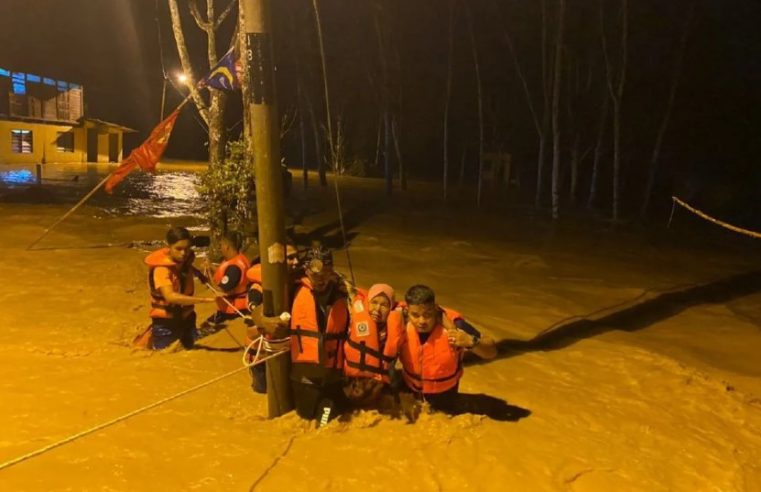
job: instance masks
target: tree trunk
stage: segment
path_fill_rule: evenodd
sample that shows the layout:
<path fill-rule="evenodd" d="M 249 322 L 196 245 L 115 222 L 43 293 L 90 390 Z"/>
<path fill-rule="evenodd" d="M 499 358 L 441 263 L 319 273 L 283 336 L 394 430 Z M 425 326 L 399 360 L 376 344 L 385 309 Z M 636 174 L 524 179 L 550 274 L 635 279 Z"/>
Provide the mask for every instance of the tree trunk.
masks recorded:
<path fill-rule="evenodd" d="M 392 151 L 391 147 L 392 137 L 391 119 L 390 110 L 386 108 L 384 116 L 384 125 L 385 129 L 384 142 L 384 162 L 386 186 L 386 195 L 390 197 L 393 192 L 393 178 L 392 155 Z"/>
<path fill-rule="evenodd" d="M 402 156 L 400 144 L 399 139 L 399 133 L 397 118 L 395 115 L 392 120 L 392 134 L 394 141 L 394 145 L 398 167 L 400 184 L 400 188 L 403 192 L 407 190 L 407 180 L 406 173 Z"/>
<path fill-rule="evenodd" d="M 461 155 L 459 172 L 459 176 L 458 185 L 461 192 L 464 185 L 464 179 L 466 163 L 467 150 L 467 146 L 463 144 L 463 147 Z"/>
<path fill-rule="evenodd" d="M 620 220 L 620 182 L 621 160 L 621 129 L 622 103 L 627 73 L 628 51 L 628 0 L 622 0 L 620 17 L 621 29 L 620 47 L 620 65 L 618 73 L 614 76 L 607 45 L 607 38 L 605 30 L 604 11 L 604 0 L 600 1 L 600 14 L 603 52 L 605 60 L 607 83 L 613 105 L 613 187 L 612 216 L 614 223 Z"/>
<path fill-rule="evenodd" d="M 676 61 L 672 75 L 669 94 L 664 114 L 657 135 L 651 157 L 649 167 L 648 178 L 642 204 L 640 211 L 640 218 L 644 219 L 647 214 L 652 196 L 663 141 L 669 124 L 675 101 L 684 59 L 684 56 L 691 26 L 695 11 L 695 2 L 691 2 L 687 17 L 684 24 L 679 44 Z"/>
<path fill-rule="evenodd" d="M 562 137 L 560 127 L 560 90 L 562 73 L 565 14 L 565 0 L 559 0 L 557 24 L 557 33 L 555 50 L 552 113 L 553 149 L 552 190 L 552 218 L 556 221 L 559 217 L 559 205 L 560 191 L 559 183 L 560 165 L 561 141 Z"/>
<path fill-rule="evenodd" d="M 518 58 L 512 38 L 504 20 L 500 20 L 503 27 L 503 37 L 510 53 L 516 73 L 521 83 L 521 86 L 537 133 L 538 141 L 537 174 L 535 201 L 535 207 L 539 208 L 541 197 L 541 186 L 543 178 L 543 169 L 545 157 L 546 135 L 546 129 L 548 125 L 546 118 L 548 113 L 546 108 L 547 102 L 545 95 L 545 84 L 543 78 L 542 85 L 542 89 L 543 99 L 545 103 L 544 112 L 541 121 L 535 106 L 525 75 Z M 501 19 L 501 13 L 498 6 L 494 0 L 492 0 L 492 4 L 498 15 Z M 546 27 L 544 27 L 542 34 L 542 43 L 546 43 Z M 545 62 L 544 49 L 542 53 L 543 65 Z M 543 8 L 543 26 L 546 22 Z"/>
<path fill-rule="evenodd" d="M 547 136 L 549 132 L 551 121 L 550 105 L 552 88 L 552 73 L 550 69 L 550 59 L 548 41 L 549 20 L 547 15 L 546 0 L 540 0 L 541 12 L 541 62 L 543 109 L 543 113 L 539 143 L 540 147 L 537 165 L 537 177 L 535 201 L 535 208 L 541 207 L 541 200 L 544 177 L 544 168 L 546 156 Z"/>
<path fill-rule="evenodd" d="M 308 176 L 307 153 L 306 131 L 305 124 L 305 113 L 303 109 L 299 111 L 299 124 L 300 134 L 301 154 L 302 166 L 303 188 L 305 192 L 308 188 Z M 301 87 L 299 84 L 299 91 L 301 94 Z"/>
<path fill-rule="evenodd" d="M 305 99 L 310 116 L 310 120 L 312 128 L 315 147 L 315 158 L 317 162 L 319 178 L 321 186 L 327 186 L 327 182 L 325 160 L 322 149 L 322 137 L 311 98 L 305 90 Z"/>
<path fill-rule="evenodd" d="M 380 164 L 380 159 L 382 142 L 384 125 L 384 120 L 382 112 L 379 116 L 378 124 L 377 129 L 376 148 L 374 161 L 374 166 L 377 170 Z"/>
<path fill-rule="evenodd" d="M 604 143 L 605 131 L 607 124 L 610 100 L 610 96 L 606 88 L 603 93 L 603 100 L 601 105 L 601 109 L 596 143 L 594 153 L 592 172 L 591 175 L 589 193 L 587 201 L 587 208 L 592 210 L 597 199 L 599 180 L 599 170 L 604 148 Z"/>
<path fill-rule="evenodd" d="M 546 143 L 547 145 L 546 133 L 543 131 L 539 133 L 537 164 L 537 170 L 536 189 L 534 205 L 536 209 L 541 207 L 541 194 L 544 177 L 543 175 L 544 165 L 546 158 Z"/>
<path fill-rule="evenodd" d="M 478 53 L 473 26 L 472 13 L 469 6 L 466 5 L 466 9 L 470 39 L 477 85 L 478 110 L 479 132 L 479 147 L 477 185 L 477 204 L 480 208 L 482 202 L 483 172 L 484 138 L 483 98 L 481 74 Z"/>
<path fill-rule="evenodd" d="M 572 205 L 576 205 L 577 199 L 578 181 L 580 158 L 580 152 L 581 134 L 577 130 L 571 150 L 570 164 L 571 172 L 571 178 L 569 196 L 570 202 Z"/>
<path fill-rule="evenodd" d="M 191 92 L 192 98 L 197 108 L 199 113 L 206 124 L 209 125 L 209 110 L 197 90 L 195 90 L 196 82 L 191 61 L 186 42 L 180 16 L 177 0 L 168 0 L 173 32 L 183 72 L 187 79 Z"/>
<path fill-rule="evenodd" d="M 312 0 L 319 45 L 322 65 L 322 74 L 324 93 L 326 116 L 326 127 L 328 135 L 329 156 L 335 171 L 337 175 L 338 167 L 334 137 L 332 126 L 331 108 L 328 79 L 327 64 L 322 27 L 321 18 L 318 6 L 318 0 Z"/>
<path fill-rule="evenodd" d="M 449 158 L 448 124 L 452 90 L 453 76 L 454 27 L 454 19 L 456 0 L 450 0 L 449 5 L 448 55 L 446 93 L 444 110 L 443 133 L 443 197 L 445 201 L 448 196 L 448 180 Z"/>
<path fill-rule="evenodd" d="M 210 89 L 211 101 L 209 108 L 209 126 L 208 130 L 209 144 L 209 161 L 211 165 L 217 165 L 224 161 L 227 141 L 227 129 L 225 125 L 224 118 L 225 111 L 224 110 L 227 100 L 227 94 L 223 91 L 215 89 Z"/>

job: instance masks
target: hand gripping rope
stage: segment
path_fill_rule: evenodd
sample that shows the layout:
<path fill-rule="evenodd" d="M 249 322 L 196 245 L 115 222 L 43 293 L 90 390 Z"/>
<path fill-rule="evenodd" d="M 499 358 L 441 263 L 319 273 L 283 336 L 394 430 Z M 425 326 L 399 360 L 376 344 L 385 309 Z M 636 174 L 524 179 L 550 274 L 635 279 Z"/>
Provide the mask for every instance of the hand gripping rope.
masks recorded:
<path fill-rule="evenodd" d="M 242 357 L 242 362 L 244 366 L 251 367 L 263 361 L 277 356 L 290 350 L 290 337 L 286 337 L 278 339 L 268 339 L 263 336 L 259 336 L 247 346 Z M 287 323 L 290 319 L 290 314 L 285 312 L 280 315 L 280 319 Z M 253 359 L 249 362 L 246 357 L 253 351 L 256 344 L 256 350 Z M 260 358 L 263 349 L 268 355 Z"/>

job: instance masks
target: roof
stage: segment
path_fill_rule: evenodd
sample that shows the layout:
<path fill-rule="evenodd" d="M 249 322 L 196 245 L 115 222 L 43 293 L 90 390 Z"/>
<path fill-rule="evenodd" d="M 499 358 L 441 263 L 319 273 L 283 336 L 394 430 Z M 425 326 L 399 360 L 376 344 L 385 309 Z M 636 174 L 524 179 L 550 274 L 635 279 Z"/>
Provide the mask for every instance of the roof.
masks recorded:
<path fill-rule="evenodd" d="M 80 120 L 82 125 L 88 128 L 97 128 L 117 130 L 126 133 L 135 133 L 138 131 L 127 127 L 114 123 L 98 119 L 85 117 Z"/>

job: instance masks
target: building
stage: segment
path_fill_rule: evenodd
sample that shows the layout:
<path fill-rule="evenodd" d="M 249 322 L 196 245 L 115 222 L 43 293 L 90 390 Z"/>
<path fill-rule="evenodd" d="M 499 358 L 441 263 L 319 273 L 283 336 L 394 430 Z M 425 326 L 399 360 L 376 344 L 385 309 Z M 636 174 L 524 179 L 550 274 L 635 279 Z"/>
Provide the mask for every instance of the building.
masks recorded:
<path fill-rule="evenodd" d="M 0 68 L 0 164 L 112 162 L 121 162 L 123 154 L 123 134 L 135 131 L 121 125 L 84 117 L 84 90 L 80 85 L 28 73 L 18 72 Z"/>

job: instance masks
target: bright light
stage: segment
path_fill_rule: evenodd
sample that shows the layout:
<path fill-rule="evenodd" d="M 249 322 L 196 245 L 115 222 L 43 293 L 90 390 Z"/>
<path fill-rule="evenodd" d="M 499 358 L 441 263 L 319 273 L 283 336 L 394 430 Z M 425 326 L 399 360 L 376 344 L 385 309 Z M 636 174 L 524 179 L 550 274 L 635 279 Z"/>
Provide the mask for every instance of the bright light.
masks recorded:
<path fill-rule="evenodd" d="M 180 73 L 179 75 L 178 73 L 177 79 L 180 83 L 184 84 L 188 82 L 188 76 L 184 73 Z"/>

